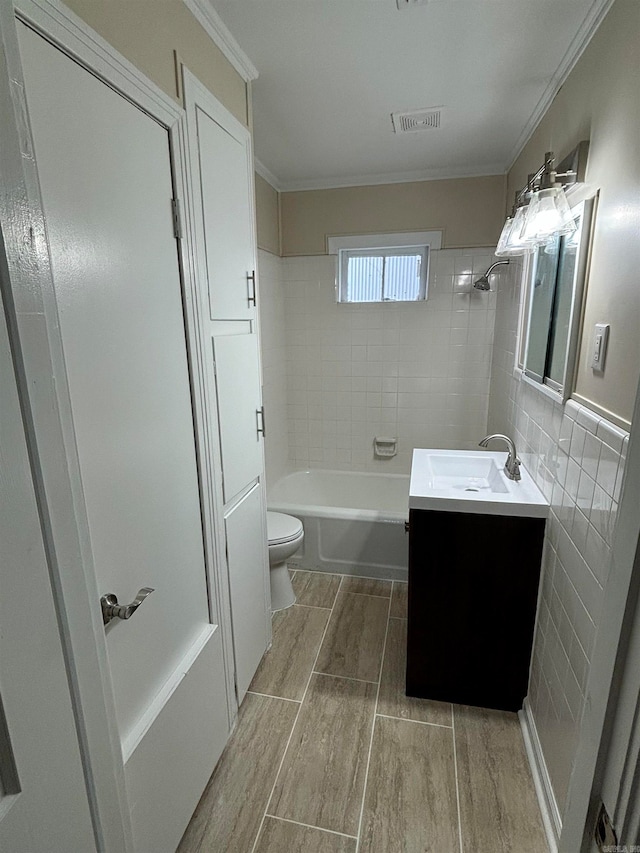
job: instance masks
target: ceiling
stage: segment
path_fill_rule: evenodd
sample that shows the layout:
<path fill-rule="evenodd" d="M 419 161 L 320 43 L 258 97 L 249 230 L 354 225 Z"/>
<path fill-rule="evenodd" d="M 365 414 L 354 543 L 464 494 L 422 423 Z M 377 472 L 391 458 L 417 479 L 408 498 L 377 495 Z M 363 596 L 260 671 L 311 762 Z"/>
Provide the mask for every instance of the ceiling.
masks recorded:
<path fill-rule="evenodd" d="M 255 155 L 279 190 L 503 173 L 511 164 L 601 16 L 606 0 L 422 0 L 421 4 L 398 11 L 396 0 L 211 0 L 217 12 L 260 73 L 252 85 Z M 391 112 L 441 107 L 441 127 L 402 135 L 393 133 Z"/>

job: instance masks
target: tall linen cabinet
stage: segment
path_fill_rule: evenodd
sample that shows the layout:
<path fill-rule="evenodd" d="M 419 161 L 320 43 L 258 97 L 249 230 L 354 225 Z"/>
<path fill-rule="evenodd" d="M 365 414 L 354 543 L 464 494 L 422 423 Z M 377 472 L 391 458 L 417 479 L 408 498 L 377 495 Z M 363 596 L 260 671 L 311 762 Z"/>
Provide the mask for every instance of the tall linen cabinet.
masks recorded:
<path fill-rule="evenodd" d="M 183 70 L 189 153 L 190 210 L 187 216 L 199 280 L 203 367 L 209 383 L 204 392 L 208 399 L 210 452 L 216 489 L 218 558 L 227 567 L 236 698 L 240 704 L 271 638 L 270 603 L 263 445 L 265 423 L 261 397 L 261 379 L 258 323 L 252 141 L 250 133 L 187 69 Z"/>

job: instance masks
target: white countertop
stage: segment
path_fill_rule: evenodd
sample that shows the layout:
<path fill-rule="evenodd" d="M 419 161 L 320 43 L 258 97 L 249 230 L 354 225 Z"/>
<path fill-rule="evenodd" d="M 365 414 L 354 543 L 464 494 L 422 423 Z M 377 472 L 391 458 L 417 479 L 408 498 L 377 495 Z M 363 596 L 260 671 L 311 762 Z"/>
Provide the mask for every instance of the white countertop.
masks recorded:
<path fill-rule="evenodd" d="M 507 452 L 415 449 L 413 453 L 409 495 L 409 508 L 467 513 L 546 518 L 549 510 L 548 502 L 524 467 L 520 466 L 521 480 L 515 481 L 508 478 L 504 471 Z"/>

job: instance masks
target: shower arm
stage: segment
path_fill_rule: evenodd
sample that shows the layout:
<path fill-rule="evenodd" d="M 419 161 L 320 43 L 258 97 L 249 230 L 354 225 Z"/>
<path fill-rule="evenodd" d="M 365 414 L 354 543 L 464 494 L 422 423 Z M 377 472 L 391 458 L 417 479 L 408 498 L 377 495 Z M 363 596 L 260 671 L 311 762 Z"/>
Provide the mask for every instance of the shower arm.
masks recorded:
<path fill-rule="evenodd" d="M 495 267 L 502 265 L 507 265 L 509 264 L 509 260 L 500 260 L 502 261 L 498 261 L 491 265 L 484 275 L 487 277 L 491 274 Z"/>
<path fill-rule="evenodd" d="M 494 263 L 489 268 L 482 276 L 473 283 L 474 288 L 481 291 L 490 291 L 490 286 L 488 276 L 491 274 L 495 267 L 502 265 L 508 265 L 510 260 L 502 260 Z"/>

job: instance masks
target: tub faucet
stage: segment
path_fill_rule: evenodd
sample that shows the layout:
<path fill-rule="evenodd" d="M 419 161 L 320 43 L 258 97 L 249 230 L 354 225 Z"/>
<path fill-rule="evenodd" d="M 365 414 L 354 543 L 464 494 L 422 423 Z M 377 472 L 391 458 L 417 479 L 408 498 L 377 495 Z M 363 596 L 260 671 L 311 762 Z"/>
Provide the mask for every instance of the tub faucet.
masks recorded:
<path fill-rule="evenodd" d="M 514 441 L 509 437 L 503 434 L 493 434 L 484 438 L 479 442 L 479 446 L 483 447 L 487 447 L 489 442 L 495 439 L 501 440 L 505 442 L 508 448 L 508 456 L 504 468 L 506 476 L 510 479 L 517 481 L 521 480 L 520 467 L 520 461 L 517 455 Z"/>

